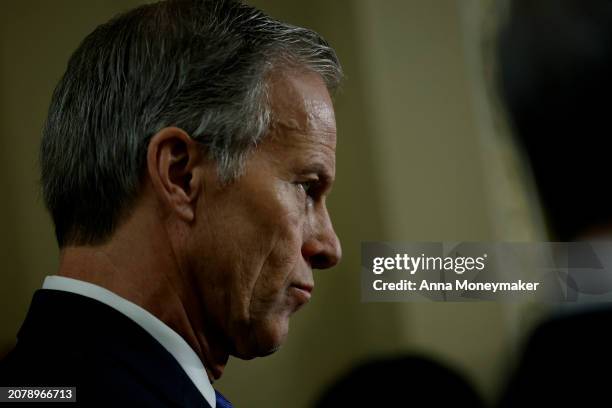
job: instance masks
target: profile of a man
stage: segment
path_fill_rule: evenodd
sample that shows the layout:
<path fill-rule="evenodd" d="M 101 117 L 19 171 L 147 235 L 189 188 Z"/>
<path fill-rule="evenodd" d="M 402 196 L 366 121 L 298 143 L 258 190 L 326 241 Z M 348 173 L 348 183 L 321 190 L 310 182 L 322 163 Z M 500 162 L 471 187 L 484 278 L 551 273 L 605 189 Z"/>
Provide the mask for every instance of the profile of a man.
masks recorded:
<path fill-rule="evenodd" d="M 14 349 L 0 365 L 0 385 L 76 386 L 77 400 L 87 403 L 128 403 L 151 406 L 228 406 L 210 384 L 221 376 L 230 354 L 245 360 L 275 352 L 287 335 L 290 316 L 308 301 L 314 286 L 312 270 L 328 268 L 338 263 L 342 253 L 325 204 L 335 176 L 336 129 L 331 96 L 343 75 L 335 52 L 316 32 L 276 21 L 259 10 L 233 0 L 171 0 L 136 8 L 95 29 L 75 51 L 54 93 L 44 131 L 40 155 L 43 196 L 54 223 L 60 250 L 60 267 L 56 275 L 47 277 L 41 290 L 36 292 Z"/>

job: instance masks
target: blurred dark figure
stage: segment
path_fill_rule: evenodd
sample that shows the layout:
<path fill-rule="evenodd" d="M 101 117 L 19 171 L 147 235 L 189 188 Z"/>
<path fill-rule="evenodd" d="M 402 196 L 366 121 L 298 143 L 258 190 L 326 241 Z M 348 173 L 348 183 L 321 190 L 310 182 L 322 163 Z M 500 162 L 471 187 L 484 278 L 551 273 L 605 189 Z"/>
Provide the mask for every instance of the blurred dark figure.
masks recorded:
<path fill-rule="evenodd" d="M 520 0 L 512 2 L 511 15 L 499 37 L 500 87 L 517 137 L 531 166 L 552 237 L 560 241 L 568 241 L 583 236 L 612 231 L 612 197 L 609 141 L 612 135 L 612 2 L 605 0 Z"/>
<path fill-rule="evenodd" d="M 482 400 L 467 381 L 458 373 L 443 365 L 428 358 L 419 356 L 406 356 L 402 357 L 372 360 L 357 366 L 326 391 L 316 405 L 317 408 L 360 407 L 471 407 L 477 408 L 484 406 Z"/>
<path fill-rule="evenodd" d="M 511 3 L 510 17 L 501 29 L 498 46 L 500 91 L 507 108 L 518 141 L 532 170 L 553 241 L 565 241 L 610 238 L 612 231 L 612 170 L 608 140 L 612 137 L 612 1 L 594 0 L 516 0 Z M 502 406 L 514 407 L 533 406 L 604 406 L 611 402 L 606 372 L 612 365 L 612 310 L 609 306 L 601 306 L 559 316 L 538 327 L 527 343 L 524 355 L 503 399 Z"/>

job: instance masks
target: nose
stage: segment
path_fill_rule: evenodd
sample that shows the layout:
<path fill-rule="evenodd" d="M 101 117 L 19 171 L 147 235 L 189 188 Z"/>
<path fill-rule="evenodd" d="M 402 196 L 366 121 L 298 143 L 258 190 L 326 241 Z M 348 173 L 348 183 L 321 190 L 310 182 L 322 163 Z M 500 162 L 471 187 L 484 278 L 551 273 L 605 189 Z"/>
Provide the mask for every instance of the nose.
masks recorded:
<path fill-rule="evenodd" d="M 338 237 L 334 229 L 328 213 L 324 208 L 324 213 L 319 219 L 318 225 L 310 231 L 309 237 L 304 242 L 302 246 L 302 254 L 304 258 L 310 265 L 314 269 L 325 269 L 330 268 L 336 265 L 340 262 L 342 255 L 341 245 Z"/>

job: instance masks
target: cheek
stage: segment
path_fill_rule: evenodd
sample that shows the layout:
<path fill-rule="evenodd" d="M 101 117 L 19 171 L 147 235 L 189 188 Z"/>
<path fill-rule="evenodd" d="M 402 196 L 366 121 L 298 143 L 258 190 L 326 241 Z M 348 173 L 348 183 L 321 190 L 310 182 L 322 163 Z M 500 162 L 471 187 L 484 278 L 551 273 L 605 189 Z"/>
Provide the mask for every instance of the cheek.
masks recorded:
<path fill-rule="evenodd" d="M 267 255 L 262 264 L 260 274 L 253 289 L 253 306 L 260 307 L 264 304 L 282 302 L 287 289 L 292 282 L 293 275 L 299 268 L 303 267 L 302 262 L 301 248 L 302 240 L 302 225 L 299 219 L 293 215 L 288 215 L 279 218 L 279 223 L 275 231 L 273 240 L 271 240 Z"/>
<path fill-rule="evenodd" d="M 223 231 L 207 238 L 213 250 L 202 258 L 202 269 L 209 275 L 205 283 L 210 301 L 215 298 L 215 309 L 226 310 L 225 318 L 236 323 L 260 320 L 273 309 L 283 308 L 282 303 L 293 272 L 300 267 L 301 253 L 301 224 L 298 216 L 284 209 L 284 214 L 276 209 L 276 218 L 268 213 L 264 218 L 249 209 L 242 209 L 240 217 L 233 216 L 227 223 L 220 220 L 229 219 L 221 214 L 216 219 L 213 231 Z"/>
<path fill-rule="evenodd" d="M 215 293 L 209 294 L 217 298 L 216 305 L 230 313 L 224 317 L 236 323 L 242 324 L 262 319 L 274 309 L 286 309 L 284 299 L 294 271 L 302 267 L 301 249 L 305 216 L 305 206 L 300 201 L 300 197 L 292 183 L 278 184 L 275 189 L 261 190 L 258 193 L 251 191 L 241 197 L 234 197 L 223 206 L 216 207 L 214 213 L 209 210 L 206 241 L 209 246 L 201 244 L 201 248 L 212 248 L 207 257 L 214 262 L 203 265 L 203 269 L 214 268 L 211 272 L 214 278 Z"/>
<path fill-rule="evenodd" d="M 198 282 L 197 286 L 208 313 L 216 315 L 219 324 L 227 325 L 227 320 L 244 320 L 248 313 L 248 304 L 263 263 L 269 252 L 269 245 L 260 238 L 263 234 L 259 222 L 250 211 L 240 200 L 233 199 L 214 205 L 210 205 L 201 211 L 200 224 L 191 236 L 190 257 L 193 263 L 193 271 Z"/>
<path fill-rule="evenodd" d="M 305 206 L 300 201 L 294 186 L 290 184 L 279 191 L 275 204 L 265 208 L 265 213 L 260 214 L 261 226 L 260 234 L 254 239 L 259 240 L 267 245 L 265 249 L 266 255 L 261 268 L 262 274 L 274 283 L 282 277 L 287 278 L 301 258 L 301 251 L 306 217 Z"/>
<path fill-rule="evenodd" d="M 285 236 L 277 241 L 266 260 L 262 273 L 262 284 L 268 283 L 272 286 L 288 285 L 293 271 L 298 267 L 301 256 L 300 246 L 300 241 L 297 236 Z"/>

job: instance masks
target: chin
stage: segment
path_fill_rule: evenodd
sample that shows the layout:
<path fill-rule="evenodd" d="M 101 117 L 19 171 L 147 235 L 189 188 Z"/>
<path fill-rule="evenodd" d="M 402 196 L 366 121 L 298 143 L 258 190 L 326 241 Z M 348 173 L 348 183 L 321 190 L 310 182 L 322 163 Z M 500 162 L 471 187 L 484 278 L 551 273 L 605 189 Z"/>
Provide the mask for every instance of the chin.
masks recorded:
<path fill-rule="evenodd" d="M 269 320 L 263 324 L 259 324 L 255 323 L 251 325 L 248 335 L 242 338 L 247 341 L 238 342 L 239 345 L 236 350 L 235 356 L 242 359 L 251 359 L 266 356 L 272 354 L 278 350 L 284 342 L 287 337 L 289 329 L 289 318 L 278 318 L 273 320 Z"/>

